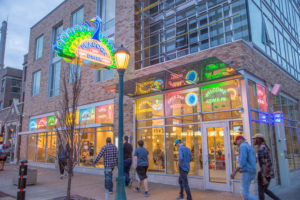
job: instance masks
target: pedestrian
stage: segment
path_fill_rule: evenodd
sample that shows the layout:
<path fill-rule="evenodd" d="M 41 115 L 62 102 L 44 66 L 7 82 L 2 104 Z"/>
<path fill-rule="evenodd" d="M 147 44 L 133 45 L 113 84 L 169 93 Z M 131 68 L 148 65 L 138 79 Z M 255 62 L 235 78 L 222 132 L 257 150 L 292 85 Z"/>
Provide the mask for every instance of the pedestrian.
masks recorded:
<path fill-rule="evenodd" d="M 106 195 L 105 199 L 108 199 L 108 195 L 106 194 L 112 194 L 113 192 L 113 181 L 112 183 L 113 173 L 114 167 L 117 166 L 118 161 L 117 148 L 114 144 L 111 143 L 111 139 L 112 138 L 108 137 L 106 139 L 106 145 L 102 147 L 94 163 L 95 164 L 103 157 L 104 164 L 104 168 L 105 182 Z"/>
<path fill-rule="evenodd" d="M 64 145 L 59 145 L 58 154 L 59 169 L 60 171 L 60 179 L 63 179 L 64 176 L 66 176 L 65 173 L 65 169 L 67 162 L 66 155 L 66 151 L 63 146 Z"/>
<path fill-rule="evenodd" d="M 248 144 L 248 143 L 243 136 L 240 135 L 235 138 L 234 145 L 238 145 L 239 147 L 238 168 L 230 175 L 233 180 L 235 176 L 238 171 L 241 173 L 241 191 L 243 199 L 244 200 L 257 200 L 257 198 L 249 192 L 251 181 L 254 180 L 256 173 L 256 153 L 253 147 Z"/>
<path fill-rule="evenodd" d="M 139 140 L 138 143 L 139 147 L 135 150 L 134 155 L 136 172 L 137 172 L 139 179 L 138 185 L 135 189 L 136 192 L 139 192 L 143 182 L 144 188 L 144 196 L 147 197 L 149 196 L 148 184 L 147 177 L 147 171 L 149 164 L 148 157 L 149 153 L 148 150 L 143 147 L 144 143 L 143 140 Z"/>
<path fill-rule="evenodd" d="M 125 186 L 129 187 L 130 185 L 131 187 L 130 170 L 132 163 L 132 154 L 133 150 L 132 145 L 128 143 L 128 136 L 125 136 L 124 139 L 123 150 L 124 148 L 124 168 L 125 182 Z"/>
<path fill-rule="evenodd" d="M 179 180 L 180 190 L 179 197 L 177 197 L 177 200 L 184 200 L 184 197 L 183 190 L 185 190 L 187 196 L 187 200 L 192 200 L 191 192 L 189 186 L 188 182 L 188 178 L 187 176 L 190 170 L 190 163 L 192 159 L 191 152 L 189 148 L 184 145 L 181 139 L 176 139 L 175 142 L 176 147 L 177 145 L 178 151 L 178 160 L 179 176 Z"/>
<path fill-rule="evenodd" d="M 259 166 L 259 171 L 257 176 L 258 184 L 258 188 L 259 200 L 264 200 L 264 193 L 265 193 L 273 199 L 275 200 L 279 200 L 279 198 L 271 191 L 268 188 L 270 181 L 274 176 L 274 174 L 271 157 L 269 148 L 265 142 L 264 136 L 258 133 L 253 137 L 254 143 L 258 148 L 257 155 L 257 159 Z"/>
<path fill-rule="evenodd" d="M 6 162 L 8 154 L 9 154 L 10 148 L 9 149 L 10 145 L 3 144 L 3 142 L 1 142 L 0 145 L 0 157 L 1 167 L 0 171 L 4 171 L 5 162 Z"/>

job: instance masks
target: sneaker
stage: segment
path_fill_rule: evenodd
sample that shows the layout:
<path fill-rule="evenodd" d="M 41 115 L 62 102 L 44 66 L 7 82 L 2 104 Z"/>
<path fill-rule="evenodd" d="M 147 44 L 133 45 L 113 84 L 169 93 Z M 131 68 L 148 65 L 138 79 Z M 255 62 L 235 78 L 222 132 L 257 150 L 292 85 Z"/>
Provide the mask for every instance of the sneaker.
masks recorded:
<path fill-rule="evenodd" d="M 113 194 L 113 191 L 109 191 L 109 194 Z"/>
<path fill-rule="evenodd" d="M 135 187 L 134 190 L 136 192 L 140 192 L 140 189 L 137 187 Z"/>
<path fill-rule="evenodd" d="M 147 197 L 149 196 L 149 193 L 148 192 L 144 192 L 144 195 L 142 196 Z"/>
<path fill-rule="evenodd" d="M 184 200 L 184 198 L 180 196 L 175 199 L 177 200 Z"/>
<path fill-rule="evenodd" d="M 60 179 L 63 179 L 64 175 L 60 175 Z"/>

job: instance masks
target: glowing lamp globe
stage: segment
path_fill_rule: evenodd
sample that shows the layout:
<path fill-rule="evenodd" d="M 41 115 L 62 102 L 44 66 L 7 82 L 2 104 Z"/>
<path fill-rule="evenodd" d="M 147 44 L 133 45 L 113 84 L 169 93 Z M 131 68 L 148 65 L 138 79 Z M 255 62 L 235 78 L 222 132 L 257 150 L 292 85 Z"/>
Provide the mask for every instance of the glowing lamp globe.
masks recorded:
<path fill-rule="evenodd" d="M 126 70 L 129 61 L 130 55 L 129 51 L 124 47 L 123 46 L 122 44 L 121 47 L 116 50 L 114 54 L 115 61 L 117 70 Z"/>

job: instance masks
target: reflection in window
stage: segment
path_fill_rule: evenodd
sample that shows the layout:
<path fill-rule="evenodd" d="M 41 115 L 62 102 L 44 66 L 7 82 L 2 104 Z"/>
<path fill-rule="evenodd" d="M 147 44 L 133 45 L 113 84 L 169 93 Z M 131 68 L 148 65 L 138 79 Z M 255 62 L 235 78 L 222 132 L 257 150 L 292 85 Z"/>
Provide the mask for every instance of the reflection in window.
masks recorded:
<path fill-rule="evenodd" d="M 45 149 L 46 141 L 46 137 L 44 133 L 40 133 L 39 135 L 38 133 L 37 142 L 37 162 L 45 162 Z"/>
<path fill-rule="evenodd" d="M 136 106 L 136 118 L 137 120 L 144 119 L 149 119 L 154 118 L 163 117 L 163 95 L 158 95 L 154 96 L 138 99 L 135 104 Z"/>
<path fill-rule="evenodd" d="M 230 122 L 230 141 L 232 158 L 232 162 L 233 172 L 238 166 L 238 147 L 235 145 L 233 145 L 234 140 L 236 136 L 241 135 L 243 136 L 243 122 L 241 121 L 234 121 Z M 239 171 L 235 177 L 235 179 L 240 179 L 240 173 Z"/>
<path fill-rule="evenodd" d="M 94 153 L 94 128 L 89 128 L 91 129 L 82 129 L 80 135 L 80 146 L 79 161 L 79 165 L 82 166 L 91 166 L 93 165 Z"/>
<path fill-rule="evenodd" d="M 177 125 L 171 126 L 166 127 L 166 154 L 167 174 L 173 174 L 178 173 L 178 152 L 177 147 L 173 146 L 176 139 L 182 139 L 183 143 L 191 150 L 192 157 L 190 174 L 199 176 L 204 174 L 203 173 L 202 151 L 202 147 L 201 132 L 200 125 Z"/>
<path fill-rule="evenodd" d="M 56 141 L 57 143 L 56 138 L 57 140 L 56 135 L 56 133 L 54 132 L 49 132 L 47 136 L 47 159 L 46 159 L 48 163 L 53 163 L 55 162 L 56 154 Z"/>
<path fill-rule="evenodd" d="M 109 137 L 111 138 L 113 144 L 114 142 L 114 141 L 112 129 L 111 127 L 100 127 L 96 128 L 96 133 L 95 150 L 95 157 L 97 156 L 102 148 L 102 147 L 106 145 L 106 138 Z M 99 168 L 104 168 L 103 159 L 102 157 L 96 164 L 96 167 Z"/>
<path fill-rule="evenodd" d="M 194 88 L 192 89 L 184 90 L 173 92 L 167 93 L 165 96 L 165 108 L 166 116 L 182 115 L 196 113 L 200 111 L 199 94 L 199 90 L 198 88 Z"/>
<path fill-rule="evenodd" d="M 28 138 L 28 150 L 27 154 L 28 158 L 27 156 L 28 161 L 35 162 L 35 158 L 36 142 L 36 136 L 34 135 L 29 135 Z"/>
<path fill-rule="evenodd" d="M 160 127 L 156 127 L 158 128 L 138 129 L 137 132 L 137 141 L 139 140 L 143 140 L 144 142 L 144 147 L 148 150 L 149 154 L 149 171 L 164 171 L 165 166 L 164 161 L 165 157 L 164 152 L 165 147 L 164 146 L 164 128 Z"/>

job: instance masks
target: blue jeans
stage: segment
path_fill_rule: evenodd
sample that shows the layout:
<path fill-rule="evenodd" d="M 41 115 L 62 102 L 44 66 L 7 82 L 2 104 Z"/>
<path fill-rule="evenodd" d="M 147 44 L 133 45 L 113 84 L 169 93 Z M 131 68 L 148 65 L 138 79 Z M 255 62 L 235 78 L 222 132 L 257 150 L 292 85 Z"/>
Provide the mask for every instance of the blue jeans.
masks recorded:
<path fill-rule="evenodd" d="M 180 197 L 184 198 L 183 191 L 185 189 L 187 196 L 187 200 L 192 200 L 192 198 L 188 182 L 188 177 L 187 179 L 188 172 L 184 171 L 180 168 L 179 169 L 179 173 L 180 171 L 179 177 L 180 193 L 179 192 Z"/>
<path fill-rule="evenodd" d="M 241 174 L 241 191 L 243 199 L 244 200 L 259 200 L 255 196 L 249 193 L 250 186 L 251 182 L 255 177 L 256 174 L 254 173 L 244 172 L 242 173 Z"/>
<path fill-rule="evenodd" d="M 109 190 L 109 192 L 112 192 L 113 190 L 113 180 L 112 182 L 113 174 L 113 168 L 106 168 L 104 169 L 105 183 L 105 189 Z"/>
<path fill-rule="evenodd" d="M 128 186 L 130 182 L 130 174 L 129 174 L 132 162 L 132 159 L 130 158 L 125 160 L 124 161 L 124 171 L 125 181 L 125 185 Z"/>

